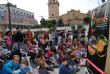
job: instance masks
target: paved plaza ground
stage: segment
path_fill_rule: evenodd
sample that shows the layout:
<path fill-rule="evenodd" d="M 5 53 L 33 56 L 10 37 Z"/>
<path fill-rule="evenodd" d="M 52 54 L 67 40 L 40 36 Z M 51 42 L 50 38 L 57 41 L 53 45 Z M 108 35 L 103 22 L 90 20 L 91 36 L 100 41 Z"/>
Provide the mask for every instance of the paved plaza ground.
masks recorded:
<path fill-rule="evenodd" d="M 86 70 L 87 71 L 86 67 L 82 67 L 79 72 L 75 73 L 78 74 L 86 74 Z M 55 70 L 54 68 L 54 72 L 51 74 L 58 74 L 59 70 L 57 67 Z"/>

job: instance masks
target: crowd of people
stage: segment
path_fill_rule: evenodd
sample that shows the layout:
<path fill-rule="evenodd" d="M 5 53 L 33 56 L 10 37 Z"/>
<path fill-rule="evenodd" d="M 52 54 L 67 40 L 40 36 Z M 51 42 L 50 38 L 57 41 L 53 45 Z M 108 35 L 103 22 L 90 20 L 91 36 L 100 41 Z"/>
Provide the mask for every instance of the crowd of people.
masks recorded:
<path fill-rule="evenodd" d="M 80 60 L 81 59 L 86 57 L 87 45 L 86 46 L 84 37 L 79 35 L 80 32 L 78 31 L 74 31 L 74 35 L 71 31 L 65 32 L 66 31 L 56 32 L 58 31 L 42 32 L 43 31 L 32 33 L 29 29 L 28 31 L 23 33 L 21 29 L 18 29 L 18 30 L 12 33 L 9 31 L 7 31 L 5 35 L 1 32 L 0 33 L 0 74 L 52 74 L 52 71 L 54 71 L 54 68 L 58 67 L 59 69 L 59 74 L 76 74 L 77 71 L 79 71 L 82 63 Z M 29 61 L 28 59 L 29 57 Z"/>

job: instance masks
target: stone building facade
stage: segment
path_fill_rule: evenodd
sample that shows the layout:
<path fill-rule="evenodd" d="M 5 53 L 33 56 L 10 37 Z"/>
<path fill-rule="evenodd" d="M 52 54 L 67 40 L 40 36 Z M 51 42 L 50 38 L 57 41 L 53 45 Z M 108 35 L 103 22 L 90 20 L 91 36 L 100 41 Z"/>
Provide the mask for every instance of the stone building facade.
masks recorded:
<path fill-rule="evenodd" d="M 67 13 L 60 16 L 59 19 L 62 19 L 64 24 L 66 25 L 70 24 L 68 25 L 77 24 L 82 24 L 83 22 L 83 18 L 87 16 L 87 14 L 79 12 L 81 11 L 79 10 L 73 10 L 73 9 L 67 12 Z"/>
<path fill-rule="evenodd" d="M 12 28 L 20 27 L 23 28 L 27 28 L 32 26 L 36 24 L 37 24 L 37 20 L 35 20 L 34 15 L 34 13 L 28 11 L 18 8 L 17 7 L 17 6 L 10 3 L 9 4 L 10 12 L 10 16 L 11 20 Z M 5 31 L 7 27 L 8 29 L 9 23 L 9 17 L 8 8 L 7 4 L 0 4 L 0 27 L 1 27 L 5 28 Z"/>
<path fill-rule="evenodd" d="M 57 21 L 59 17 L 59 1 L 57 0 L 48 0 L 48 9 L 49 15 L 48 13 L 49 17 L 49 20 L 56 20 Z"/>
<path fill-rule="evenodd" d="M 63 23 L 66 25 L 76 24 L 80 24 L 83 23 L 83 18 L 87 16 L 87 14 L 79 12 L 81 11 L 79 10 L 75 10 L 73 9 L 67 12 L 67 13 L 60 16 L 59 13 L 59 5 L 60 5 L 58 0 L 48 0 L 48 10 L 49 20 L 54 20 L 58 21 L 60 19 L 61 20 L 62 18 Z"/>

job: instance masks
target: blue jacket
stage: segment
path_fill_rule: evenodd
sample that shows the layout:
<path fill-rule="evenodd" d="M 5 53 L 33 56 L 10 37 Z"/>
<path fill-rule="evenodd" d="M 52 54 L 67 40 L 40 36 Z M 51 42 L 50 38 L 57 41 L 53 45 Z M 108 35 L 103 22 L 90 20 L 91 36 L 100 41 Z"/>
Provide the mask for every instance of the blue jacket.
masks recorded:
<path fill-rule="evenodd" d="M 21 73 L 19 74 L 25 74 L 30 71 L 30 69 L 27 65 L 27 67 L 23 69 L 24 68 L 19 69 L 21 70 Z"/>
<path fill-rule="evenodd" d="M 70 59 L 69 62 L 69 68 L 73 70 L 74 72 L 75 74 L 76 72 L 77 67 L 77 63 L 75 63 L 75 61 Z"/>
<path fill-rule="evenodd" d="M 2 74 L 2 70 L 0 68 L 0 74 Z"/>
<path fill-rule="evenodd" d="M 59 70 L 59 74 L 73 74 L 74 72 L 74 70 L 70 70 L 66 65 L 61 64 Z"/>
<path fill-rule="evenodd" d="M 20 64 L 14 64 L 13 61 L 12 62 L 11 60 L 7 62 L 3 67 L 3 74 L 12 74 L 14 70 L 16 70 L 20 69 Z"/>

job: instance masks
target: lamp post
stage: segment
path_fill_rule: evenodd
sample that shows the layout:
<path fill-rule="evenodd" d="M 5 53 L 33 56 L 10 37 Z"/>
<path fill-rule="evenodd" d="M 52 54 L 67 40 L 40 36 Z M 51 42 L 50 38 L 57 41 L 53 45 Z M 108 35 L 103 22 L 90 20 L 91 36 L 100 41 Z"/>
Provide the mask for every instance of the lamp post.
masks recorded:
<path fill-rule="evenodd" d="M 8 9 L 8 16 L 9 22 L 8 27 L 9 25 L 9 29 L 12 33 L 12 26 L 11 21 L 10 10 L 10 4 L 8 0 L 6 1 L 8 1 L 7 5 Z"/>

